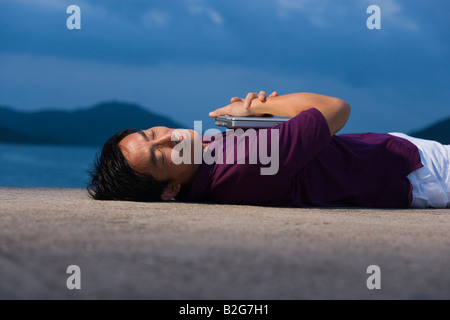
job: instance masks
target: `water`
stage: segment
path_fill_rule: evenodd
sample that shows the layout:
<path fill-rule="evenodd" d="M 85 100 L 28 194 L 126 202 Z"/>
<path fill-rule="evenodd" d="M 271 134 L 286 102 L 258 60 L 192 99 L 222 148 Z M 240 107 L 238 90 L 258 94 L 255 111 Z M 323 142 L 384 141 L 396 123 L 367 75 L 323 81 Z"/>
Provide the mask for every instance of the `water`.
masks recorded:
<path fill-rule="evenodd" d="M 89 180 L 88 171 L 92 165 L 95 154 L 100 149 L 91 147 L 61 146 L 35 145 L 9 144 L 4 144 L 0 143 L 0 187 L 51 187 L 74 188 L 85 188 Z"/>

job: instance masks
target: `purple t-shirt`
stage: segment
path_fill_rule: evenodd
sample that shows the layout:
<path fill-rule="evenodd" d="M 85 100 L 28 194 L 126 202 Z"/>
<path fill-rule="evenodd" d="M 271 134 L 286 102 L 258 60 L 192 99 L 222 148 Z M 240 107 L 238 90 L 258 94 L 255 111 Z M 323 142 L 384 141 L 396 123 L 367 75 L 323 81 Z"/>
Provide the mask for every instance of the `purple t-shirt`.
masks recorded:
<path fill-rule="evenodd" d="M 190 189 L 177 199 L 186 201 L 275 206 L 303 207 L 308 206 L 331 207 L 374 207 L 397 208 L 408 207 L 411 200 L 411 188 L 407 175 L 422 166 L 417 147 L 408 141 L 388 134 L 365 133 L 336 135 L 331 137 L 327 122 L 319 110 L 313 108 L 301 113 L 287 122 L 268 130 L 279 130 L 279 171 L 274 175 L 262 175 L 260 169 L 269 165 L 251 164 L 247 161 L 243 164 L 202 164 L 192 182 Z M 247 140 L 245 156 L 247 160 L 253 149 L 249 146 L 252 140 L 258 141 L 260 135 L 258 130 L 254 136 L 240 140 L 241 145 Z M 268 143 L 270 151 L 271 134 L 266 134 L 269 138 Z M 240 147 L 238 142 L 235 149 Z"/>

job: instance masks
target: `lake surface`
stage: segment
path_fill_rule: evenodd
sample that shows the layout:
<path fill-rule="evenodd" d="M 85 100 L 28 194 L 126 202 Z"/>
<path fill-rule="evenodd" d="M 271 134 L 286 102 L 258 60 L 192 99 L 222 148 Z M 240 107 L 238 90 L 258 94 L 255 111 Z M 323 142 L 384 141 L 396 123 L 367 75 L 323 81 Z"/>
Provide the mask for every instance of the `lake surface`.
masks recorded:
<path fill-rule="evenodd" d="M 88 171 L 92 165 L 95 155 L 100 148 L 89 147 L 67 146 L 32 145 L 12 144 L 4 144 L 0 143 L 0 187 L 51 187 L 74 188 L 85 188 L 89 179 Z"/>

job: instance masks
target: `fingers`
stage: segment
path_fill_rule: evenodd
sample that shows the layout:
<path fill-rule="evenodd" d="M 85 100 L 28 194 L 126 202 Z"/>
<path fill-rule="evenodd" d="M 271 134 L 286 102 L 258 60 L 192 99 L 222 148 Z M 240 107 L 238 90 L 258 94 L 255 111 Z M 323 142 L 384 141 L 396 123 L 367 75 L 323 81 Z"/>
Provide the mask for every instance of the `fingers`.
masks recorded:
<path fill-rule="evenodd" d="M 230 99 L 231 103 L 238 102 L 244 102 L 244 108 L 246 109 L 250 108 L 250 106 L 252 102 L 252 100 L 257 99 L 261 101 L 265 101 L 267 99 L 267 95 L 265 91 L 260 91 L 259 94 L 251 92 L 247 94 L 245 100 L 241 98 L 238 97 L 234 97 Z M 278 94 L 275 90 L 269 97 L 274 97 L 278 96 Z"/>
<path fill-rule="evenodd" d="M 260 91 L 260 93 L 258 95 L 258 99 L 261 101 L 266 101 L 264 100 L 268 97 L 267 96 L 265 91 Z"/>
<path fill-rule="evenodd" d="M 250 92 L 251 93 L 248 93 L 245 99 L 244 104 L 244 108 L 246 109 L 250 108 L 250 107 L 252 100 L 258 98 L 258 94 Z"/>
<path fill-rule="evenodd" d="M 213 118 L 224 115 L 228 115 L 230 113 L 229 106 L 224 106 L 226 107 L 219 108 L 209 113 L 209 116 Z"/>

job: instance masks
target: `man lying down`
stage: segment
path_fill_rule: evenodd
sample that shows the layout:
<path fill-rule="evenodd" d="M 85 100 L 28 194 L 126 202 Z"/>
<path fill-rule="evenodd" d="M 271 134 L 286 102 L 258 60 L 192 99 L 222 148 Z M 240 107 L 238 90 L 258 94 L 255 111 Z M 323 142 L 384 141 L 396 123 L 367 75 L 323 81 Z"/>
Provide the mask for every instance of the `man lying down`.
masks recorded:
<path fill-rule="evenodd" d="M 341 99 L 312 93 L 297 93 L 279 96 L 275 92 L 268 97 L 263 91 L 258 94 L 250 92 L 245 99 L 231 98 L 231 104 L 210 113 L 213 118 L 222 115 L 241 117 L 259 117 L 267 114 L 292 118 L 288 121 L 269 129 L 228 132 L 201 137 L 193 130 L 184 130 L 156 127 L 140 131 L 129 129 L 120 132 L 108 140 L 96 160 L 88 190 L 93 199 L 100 200 L 151 201 L 167 201 L 175 199 L 179 201 L 290 207 L 319 207 L 436 208 L 450 208 L 450 147 L 433 141 L 416 139 L 400 133 L 381 134 L 369 133 L 336 135 L 346 123 L 350 114 L 350 105 Z M 267 164 L 262 154 L 274 156 L 275 152 L 277 156 L 270 158 L 278 163 Z M 188 161 L 179 162 L 184 152 L 190 153 Z M 224 141 L 235 141 L 231 146 Z M 183 144 L 187 149 L 179 148 Z"/>

